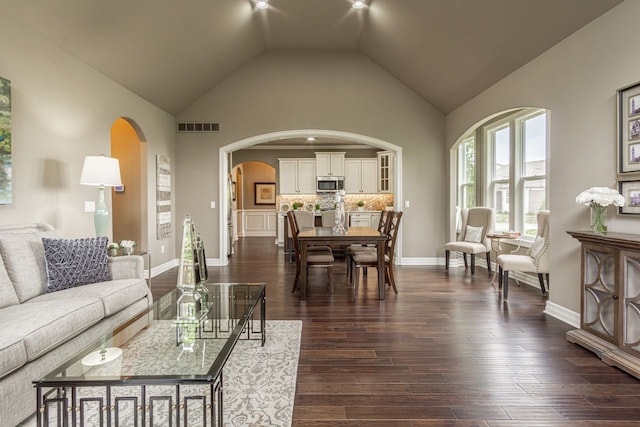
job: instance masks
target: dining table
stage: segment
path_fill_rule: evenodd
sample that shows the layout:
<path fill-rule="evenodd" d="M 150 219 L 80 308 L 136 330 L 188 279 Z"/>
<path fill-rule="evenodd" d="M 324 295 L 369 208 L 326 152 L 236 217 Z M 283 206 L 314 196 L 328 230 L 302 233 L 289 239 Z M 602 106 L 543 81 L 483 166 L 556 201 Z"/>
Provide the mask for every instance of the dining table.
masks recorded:
<path fill-rule="evenodd" d="M 301 229 L 298 235 L 298 239 L 300 254 L 300 299 L 306 299 L 307 289 L 307 256 L 308 248 L 315 245 L 339 246 L 360 245 L 375 245 L 377 249 L 378 296 L 381 300 L 385 299 L 385 283 L 384 278 L 385 256 L 385 245 L 387 238 L 385 234 L 372 227 L 350 227 L 343 231 L 335 231 L 333 227 L 307 227 Z"/>

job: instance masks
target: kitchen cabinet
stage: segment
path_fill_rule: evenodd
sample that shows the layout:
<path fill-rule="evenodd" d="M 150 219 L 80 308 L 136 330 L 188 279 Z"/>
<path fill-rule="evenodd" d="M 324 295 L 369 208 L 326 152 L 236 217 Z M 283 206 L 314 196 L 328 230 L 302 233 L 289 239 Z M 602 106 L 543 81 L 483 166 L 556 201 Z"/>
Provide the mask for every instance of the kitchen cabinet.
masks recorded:
<path fill-rule="evenodd" d="M 316 194 L 316 178 L 315 159 L 279 159 L 279 182 L 280 194 Z"/>
<path fill-rule="evenodd" d="M 602 234 L 586 231 L 569 232 L 570 235 L 581 242 L 581 278 L 580 282 L 581 308 L 580 328 L 566 333 L 566 340 L 582 346 L 593 352 L 606 364 L 617 367 L 640 379 L 640 235 L 610 232 Z"/>
<path fill-rule="evenodd" d="M 373 194 L 377 193 L 377 174 L 378 162 L 374 157 L 373 159 L 345 159 L 344 163 L 345 181 L 345 192 L 348 194 Z"/>
<path fill-rule="evenodd" d="M 344 176 L 344 170 L 345 152 L 316 152 L 316 172 L 317 176 Z"/>
<path fill-rule="evenodd" d="M 371 227 L 371 212 L 351 212 L 349 215 L 349 225 L 352 227 Z"/>
<path fill-rule="evenodd" d="M 394 153 L 387 151 L 377 152 L 378 160 L 378 191 L 381 193 L 389 193 L 393 192 L 393 177 L 394 157 Z"/>

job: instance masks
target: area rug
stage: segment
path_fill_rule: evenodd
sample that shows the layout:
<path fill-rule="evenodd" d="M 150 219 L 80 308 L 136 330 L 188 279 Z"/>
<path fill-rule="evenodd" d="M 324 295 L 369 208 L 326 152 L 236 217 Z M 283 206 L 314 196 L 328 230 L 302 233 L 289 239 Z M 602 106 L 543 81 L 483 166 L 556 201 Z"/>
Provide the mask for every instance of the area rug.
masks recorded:
<path fill-rule="evenodd" d="M 224 368 L 223 382 L 224 427 L 244 427 L 261 426 L 284 427 L 291 426 L 295 393 L 302 327 L 302 321 L 274 321 L 266 321 L 266 341 L 264 347 L 260 346 L 260 340 L 239 340 Z M 165 425 L 171 418 L 161 410 L 156 420 Z M 89 416 L 85 425 L 96 426 L 101 425 L 97 417 Z M 20 426 L 36 426 L 35 415 Z M 122 425 L 136 425 L 134 420 L 123 416 Z M 52 419 L 50 425 L 57 425 L 56 420 Z M 89 393 L 95 393 L 95 389 L 88 388 Z"/>

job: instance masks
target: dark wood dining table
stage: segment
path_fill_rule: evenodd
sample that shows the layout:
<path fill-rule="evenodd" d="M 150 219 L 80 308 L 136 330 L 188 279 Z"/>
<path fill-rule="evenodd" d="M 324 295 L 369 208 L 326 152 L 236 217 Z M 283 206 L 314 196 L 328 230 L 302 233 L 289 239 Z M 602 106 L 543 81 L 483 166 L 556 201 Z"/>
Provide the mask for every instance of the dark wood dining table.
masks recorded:
<path fill-rule="evenodd" d="M 384 265 L 385 261 L 384 255 L 386 236 L 375 228 L 369 227 L 350 227 L 344 232 L 335 232 L 332 227 L 311 227 L 301 229 L 298 238 L 300 252 L 301 256 L 300 264 L 300 295 L 301 299 L 306 299 L 307 287 L 307 267 L 306 263 L 308 248 L 314 245 L 326 245 L 331 246 L 342 245 L 347 246 L 355 244 L 361 244 L 366 245 L 373 244 L 377 247 L 378 261 L 377 272 L 378 270 L 378 295 L 381 300 L 385 299 Z"/>

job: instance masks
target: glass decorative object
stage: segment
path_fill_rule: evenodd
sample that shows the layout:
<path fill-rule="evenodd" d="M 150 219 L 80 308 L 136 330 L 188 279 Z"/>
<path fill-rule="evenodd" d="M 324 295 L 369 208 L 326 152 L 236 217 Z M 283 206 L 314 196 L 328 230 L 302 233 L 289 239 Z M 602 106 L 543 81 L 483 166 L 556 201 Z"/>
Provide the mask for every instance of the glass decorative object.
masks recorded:
<path fill-rule="evenodd" d="M 345 233 L 346 231 L 345 225 L 346 221 L 346 215 L 344 199 L 345 191 L 341 190 L 336 192 L 335 199 L 336 208 L 335 219 L 335 225 L 333 229 L 335 233 Z"/>
<path fill-rule="evenodd" d="M 183 232 L 178 274 L 177 287 L 181 292 L 177 300 L 176 337 L 177 344 L 182 344 L 184 349 L 190 349 L 199 332 L 202 323 L 207 316 L 209 308 L 207 302 L 207 292 L 204 286 L 206 279 L 202 280 L 198 264 L 198 256 L 196 238 L 194 226 L 190 217 L 186 216 L 183 225 Z"/>
<path fill-rule="evenodd" d="M 596 233 L 607 233 L 607 225 L 608 217 L 607 213 L 608 209 L 608 206 L 604 206 L 597 204 L 591 204 L 591 230 Z"/>

